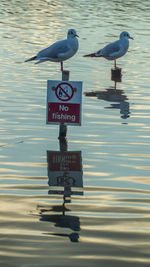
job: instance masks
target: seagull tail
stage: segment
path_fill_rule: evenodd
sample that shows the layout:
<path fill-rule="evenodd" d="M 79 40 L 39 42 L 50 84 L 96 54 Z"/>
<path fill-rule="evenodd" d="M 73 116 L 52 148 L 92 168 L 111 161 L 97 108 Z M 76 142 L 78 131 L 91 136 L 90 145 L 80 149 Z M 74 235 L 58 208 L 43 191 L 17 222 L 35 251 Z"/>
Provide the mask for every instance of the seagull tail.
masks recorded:
<path fill-rule="evenodd" d="M 35 63 L 36 64 L 38 64 L 49 60 L 50 59 L 46 57 L 42 57 L 44 58 L 38 59 L 40 60 Z"/>
<path fill-rule="evenodd" d="M 31 60 L 36 60 L 37 58 L 37 56 L 33 56 L 35 57 L 32 57 L 24 61 L 24 62 L 33 61 Z"/>
<path fill-rule="evenodd" d="M 95 53 L 88 54 L 83 56 L 84 57 L 101 57 L 100 52 L 102 51 L 100 50 Z"/>

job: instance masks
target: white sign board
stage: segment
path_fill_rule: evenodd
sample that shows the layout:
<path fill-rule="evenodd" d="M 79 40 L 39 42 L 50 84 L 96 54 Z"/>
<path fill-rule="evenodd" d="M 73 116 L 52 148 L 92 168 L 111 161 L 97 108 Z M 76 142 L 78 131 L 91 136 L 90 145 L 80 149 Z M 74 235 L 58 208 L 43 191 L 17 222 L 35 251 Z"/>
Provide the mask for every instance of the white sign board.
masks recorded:
<path fill-rule="evenodd" d="M 70 125 L 81 125 L 81 116 L 82 94 L 82 82 L 78 81 L 66 81 L 48 80 L 47 83 L 47 111 L 46 120 L 47 124 L 57 124 L 64 123 Z"/>

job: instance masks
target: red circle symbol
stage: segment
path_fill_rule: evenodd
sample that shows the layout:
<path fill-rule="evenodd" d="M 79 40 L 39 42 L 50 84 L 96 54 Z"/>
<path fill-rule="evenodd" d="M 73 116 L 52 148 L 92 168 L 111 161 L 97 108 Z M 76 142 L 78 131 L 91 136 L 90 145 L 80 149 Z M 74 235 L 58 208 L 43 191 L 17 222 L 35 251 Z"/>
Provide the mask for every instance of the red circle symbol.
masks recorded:
<path fill-rule="evenodd" d="M 64 101 L 69 101 L 73 96 L 74 92 L 73 88 L 69 83 L 63 82 L 59 84 L 58 84 L 56 88 L 55 89 L 56 96 L 59 100 Z"/>

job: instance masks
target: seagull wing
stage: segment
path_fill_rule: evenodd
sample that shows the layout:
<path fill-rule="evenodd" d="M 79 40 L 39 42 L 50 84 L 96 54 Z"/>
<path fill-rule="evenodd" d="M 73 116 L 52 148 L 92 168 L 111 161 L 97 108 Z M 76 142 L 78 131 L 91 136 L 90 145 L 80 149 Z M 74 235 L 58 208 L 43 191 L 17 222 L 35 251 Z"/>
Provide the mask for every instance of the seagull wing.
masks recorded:
<path fill-rule="evenodd" d="M 67 40 L 61 40 L 63 41 L 59 41 L 48 47 L 40 51 L 37 55 L 37 59 L 40 59 L 45 58 L 54 60 L 60 57 L 59 55 L 62 54 L 68 53 L 69 49 L 68 45 Z"/>
<path fill-rule="evenodd" d="M 110 58 L 114 56 L 120 52 L 121 48 L 120 42 L 118 39 L 118 41 L 111 43 L 107 45 L 102 49 L 101 48 L 100 55 L 107 58 L 111 57 Z"/>

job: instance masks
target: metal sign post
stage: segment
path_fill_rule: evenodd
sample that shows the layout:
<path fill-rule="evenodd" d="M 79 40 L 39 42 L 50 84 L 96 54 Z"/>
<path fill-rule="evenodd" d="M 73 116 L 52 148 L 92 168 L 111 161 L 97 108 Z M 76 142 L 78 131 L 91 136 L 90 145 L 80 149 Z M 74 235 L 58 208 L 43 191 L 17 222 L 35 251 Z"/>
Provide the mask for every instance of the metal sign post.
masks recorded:
<path fill-rule="evenodd" d="M 50 190 L 49 193 L 56 193 L 64 195 L 64 203 L 66 203 L 68 197 L 71 202 L 71 194 L 83 194 L 82 187 L 83 189 L 82 173 L 82 169 L 81 165 L 82 160 L 81 155 L 81 151 L 68 151 L 68 146 L 66 137 L 67 131 L 67 125 L 77 126 L 81 126 L 82 85 L 82 81 L 69 81 L 69 71 L 62 71 L 62 81 L 54 80 L 47 80 L 47 99 L 46 120 L 47 124 L 59 124 L 59 137 L 60 151 L 47 151 L 48 167 L 48 173 L 49 181 L 48 183 L 50 187 L 64 187 L 64 189 L 61 193 L 60 190 Z M 80 190 L 72 191 L 71 188 L 80 188 Z"/>
<path fill-rule="evenodd" d="M 61 150 L 67 151 L 67 147 L 66 145 L 66 150 L 64 150 L 64 146 L 62 148 L 62 144 L 61 139 L 62 139 L 66 138 L 67 134 L 67 125 L 66 125 L 62 122 L 61 124 L 60 122 L 59 129 L 59 137 L 58 137 L 60 141 L 60 150 Z M 68 71 L 62 71 L 62 81 L 69 81 L 70 72 Z M 64 144 L 64 142 L 62 143 Z"/>

